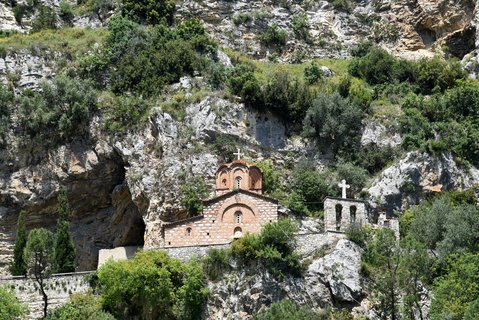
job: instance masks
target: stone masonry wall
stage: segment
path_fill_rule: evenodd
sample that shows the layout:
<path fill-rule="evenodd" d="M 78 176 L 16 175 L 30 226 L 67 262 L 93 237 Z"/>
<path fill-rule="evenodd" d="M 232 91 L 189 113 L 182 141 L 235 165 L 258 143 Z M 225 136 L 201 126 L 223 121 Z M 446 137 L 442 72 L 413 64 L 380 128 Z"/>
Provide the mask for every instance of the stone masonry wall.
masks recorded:
<path fill-rule="evenodd" d="M 71 294 L 87 291 L 89 289 L 89 285 L 84 277 L 92 272 L 82 272 L 71 274 L 53 275 L 44 282 L 49 303 L 48 310 L 52 310 L 67 302 Z M 13 277 L 11 278 L 0 278 L 0 285 L 6 285 L 12 287 L 17 297 L 29 307 L 29 313 L 26 319 L 40 319 L 43 315 L 43 300 L 36 283 L 33 279 L 21 277 Z"/>
<path fill-rule="evenodd" d="M 216 202 L 206 205 L 203 211 L 203 217 L 199 217 L 195 219 L 191 219 L 175 223 L 169 226 L 165 226 L 164 235 L 164 247 L 181 247 L 186 246 L 220 244 L 230 243 L 236 237 L 243 235 L 247 232 L 256 233 L 260 231 L 262 226 L 268 223 L 278 220 L 278 206 L 276 202 L 268 200 L 262 197 L 258 197 L 245 193 L 237 192 Z M 241 222 L 237 223 L 235 215 L 239 210 L 242 214 Z M 235 232 L 239 230 L 240 227 L 241 233 Z"/>
<path fill-rule="evenodd" d="M 327 197 L 324 203 L 324 208 L 325 230 L 329 232 L 345 232 L 352 223 L 355 223 L 363 225 L 368 224 L 366 205 L 364 202 L 352 199 L 344 199 Z M 354 207 L 356 211 L 354 215 Z"/>

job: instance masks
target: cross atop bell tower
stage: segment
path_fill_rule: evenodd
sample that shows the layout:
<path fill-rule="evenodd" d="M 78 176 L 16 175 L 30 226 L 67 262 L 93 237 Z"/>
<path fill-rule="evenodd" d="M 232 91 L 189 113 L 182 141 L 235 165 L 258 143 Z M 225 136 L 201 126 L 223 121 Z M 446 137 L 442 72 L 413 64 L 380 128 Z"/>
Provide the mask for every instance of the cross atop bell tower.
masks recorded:
<path fill-rule="evenodd" d="M 347 194 L 346 193 L 347 189 L 351 188 L 350 187 L 350 185 L 346 184 L 346 180 L 343 179 L 338 185 L 341 189 L 342 187 L 342 198 L 345 199 L 347 198 Z"/>
<path fill-rule="evenodd" d="M 244 156 L 244 153 L 242 153 L 240 148 L 237 148 L 237 152 L 236 153 L 232 153 L 236 156 L 237 156 L 237 160 L 241 160 L 241 157 Z"/>

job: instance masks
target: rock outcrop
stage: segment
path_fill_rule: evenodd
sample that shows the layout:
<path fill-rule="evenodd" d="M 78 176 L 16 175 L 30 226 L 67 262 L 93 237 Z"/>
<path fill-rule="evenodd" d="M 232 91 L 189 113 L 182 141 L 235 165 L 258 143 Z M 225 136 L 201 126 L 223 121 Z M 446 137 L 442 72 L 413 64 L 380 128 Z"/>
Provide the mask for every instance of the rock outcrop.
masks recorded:
<path fill-rule="evenodd" d="M 391 214 L 395 211 L 401 211 L 414 204 L 418 203 L 425 193 L 437 192 L 454 189 L 455 190 L 462 190 L 479 186 L 479 170 L 474 167 L 462 167 L 455 162 L 453 157 L 449 154 L 445 154 L 438 156 L 417 152 L 410 152 L 401 159 L 385 170 L 372 182 L 371 186 L 368 190 L 368 199 L 373 211 L 373 220 L 381 212 L 385 211 L 386 213 Z"/>
<path fill-rule="evenodd" d="M 324 256 L 314 259 L 302 276 L 297 278 L 285 275 L 281 280 L 265 271 L 259 271 L 254 268 L 234 272 L 227 274 L 220 280 L 216 282 L 210 282 L 208 286 L 211 296 L 207 303 L 203 318 L 208 319 L 251 319 L 252 315 L 274 303 L 284 299 L 288 299 L 302 305 L 318 310 L 326 308 L 343 303 L 348 304 L 358 304 L 363 295 L 360 271 L 360 264 L 361 250 L 356 244 L 343 239 L 328 243 L 335 248 Z"/>

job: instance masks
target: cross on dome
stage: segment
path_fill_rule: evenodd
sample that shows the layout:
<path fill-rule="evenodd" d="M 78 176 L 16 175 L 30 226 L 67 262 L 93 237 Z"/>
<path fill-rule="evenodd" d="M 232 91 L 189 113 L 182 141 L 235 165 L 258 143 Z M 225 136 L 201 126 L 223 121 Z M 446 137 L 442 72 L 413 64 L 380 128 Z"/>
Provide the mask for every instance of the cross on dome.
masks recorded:
<path fill-rule="evenodd" d="M 350 188 L 350 185 L 346 184 L 346 180 L 343 179 L 338 185 L 341 189 L 342 187 L 342 198 L 346 199 L 347 198 L 346 194 L 346 190 Z"/>
<path fill-rule="evenodd" d="M 244 153 L 242 153 L 240 148 L 237 148 L 237 153 L 232 153 L 237 156 L 237 160 L 241 160 L 241 157 L 244 156 Z"/>

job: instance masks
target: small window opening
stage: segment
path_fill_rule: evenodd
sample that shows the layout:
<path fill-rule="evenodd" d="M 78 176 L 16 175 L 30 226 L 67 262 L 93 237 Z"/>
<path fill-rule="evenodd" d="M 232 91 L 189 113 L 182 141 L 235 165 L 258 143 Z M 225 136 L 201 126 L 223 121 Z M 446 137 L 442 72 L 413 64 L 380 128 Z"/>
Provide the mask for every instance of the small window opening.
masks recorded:
<path fill-rule="evenodd" d="M 343 208 L 341 204 L 337 204 L 335 207 L 336 211 L 336 231 L 340 231 L 341 227 L 342 213 L 342 208 Z"/>
<path fill-rule="evenodd" d="M 168 242 L 168 245 L 171 245 L 171 242 Z"/>
<path fill-rule="evenodd" d="M 357 207 L 355 206 L 351 206 L 350 209 L 350 224 L 355 224 L 356 222 L 356 217 Z"/>
<path fill-rule="evenodd" d="M 242 213 L 240 211 L 236 211 L 238 212 L 235 212 L 235 222 L 238 224 L 242 223 Z"/>
<path fill-rule="evenodd" d="M 187 228 L 186 232 L 187 234 L 187 236 L 191 236 L 192 230 L 191 228 Z"/>
<path fill-rule="evenodd" d="M 236 177 L 235 180 L 235 187 L 236 189 L 240 189 L 241 187 L 241 182 L 242 178 L 240 177 Z"/>

